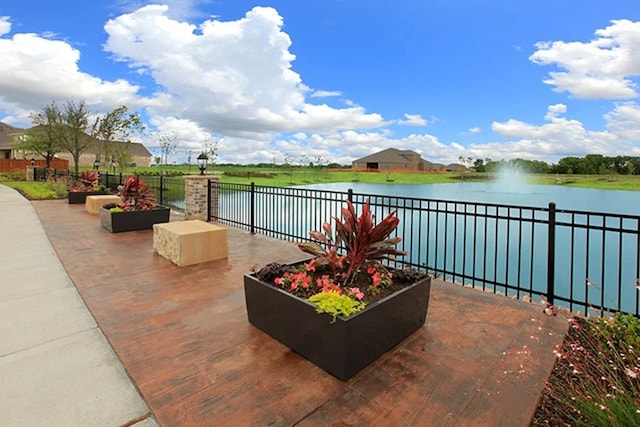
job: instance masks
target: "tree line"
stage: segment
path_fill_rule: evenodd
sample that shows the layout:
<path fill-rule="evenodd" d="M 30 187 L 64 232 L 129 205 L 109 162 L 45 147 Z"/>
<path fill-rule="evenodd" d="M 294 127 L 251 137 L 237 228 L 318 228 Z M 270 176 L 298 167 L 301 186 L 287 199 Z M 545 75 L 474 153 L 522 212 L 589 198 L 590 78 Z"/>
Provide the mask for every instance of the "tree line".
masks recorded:
<path fill-rule="evenodd" d="M 41 111 L 31 114 L 30 118 L 34 126 L 26 131 L 24 137 L 20 138 L 15 148 L 35 153 L 45 158 L 47 169 L 56 153 L 63 151 L 69 152 L 72 156 L 75 172 L 79 171 L 79 162 L 81 154 L 93 143 L 97 145 L 96 159 L 102 164 L 107 164 L 111 161 L 121 171 L 132 162 L 133 156 L 130 149 L 130 138 L 132 134 L 143 132 L 144 128 L 139 113 L 128 113 L 127 107 L 123 105 L 104 115 L 96 114 L 90 111 L 84 100 L 79 102 L 67 101 L 61 106 L 53 102 L 45 106 Z"/>
<path fill-rule="evenodd" d="M 488 159 L 476 159 L 472 162 L 472 169 L 478 172 L 483 172 L 492 173 L 507 169 L 517 170 L 526 173 L 536 173 L 545 174 L 549 173 L 590 175 L 594 174 L 603 175 L 609 174 L 630 175 L 636 175 L 640 174 L 640 157 L 634 156 L 606 156 L 598 154 L 589 154 L 583 157 L 564 157 L 554 164 L 549 164 L 543 161 L 537 160 L 516 159 L 495 161 Z"/>

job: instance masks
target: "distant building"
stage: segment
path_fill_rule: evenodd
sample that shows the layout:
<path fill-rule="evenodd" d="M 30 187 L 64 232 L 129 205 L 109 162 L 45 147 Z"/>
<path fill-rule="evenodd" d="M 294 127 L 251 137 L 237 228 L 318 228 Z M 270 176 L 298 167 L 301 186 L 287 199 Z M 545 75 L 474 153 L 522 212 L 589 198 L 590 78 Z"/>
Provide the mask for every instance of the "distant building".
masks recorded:
<path fill-rule="evenodd" d="M 444 170 L 444 166 L 440 164 L 435 164 L 423 159 L 418 153 L 408 150 L 401 150 L 393 148 L 389 148 L 376 153 L 372 154 L 353 161 L 352 165 L 352 169 L 365 170 L 392 171 L 408 171 L 435 172 Z"/>
<path fill-rule="evenodd" d="M 25 136 L 25 129 L 17 128 L 11 126 L 4 123 L 0 122 L 0 159 L 19 159 L 26 158 L 27 153 L 14 148 L 17 143 Z M 132 155 L 132 163 L 140 167 L 149 167 L 151 164 L 152 155 L 142 143 L 130 142 L 129 149 Z M 79 166 L 92 166 L 100 147 L 100 141 L 94 138 L 92 142 L 81 154 L 79 161 Z M 60 159 L 67 160 L 73 165 L 73 159 L 70 153 L 61 151 L 54 156 Z M 109 144 L 126 144 L 123 142 L 113 141 Z"/>
<path fill-rule="evenodd" d="M 21 134 L 23 130 L 18 128 L 13 127 L 4 123 L 0 122 L 0 159 L 10 159 L 18 157 L 13 155 L 13 145 L 16 143 L 17 139 Z"/>

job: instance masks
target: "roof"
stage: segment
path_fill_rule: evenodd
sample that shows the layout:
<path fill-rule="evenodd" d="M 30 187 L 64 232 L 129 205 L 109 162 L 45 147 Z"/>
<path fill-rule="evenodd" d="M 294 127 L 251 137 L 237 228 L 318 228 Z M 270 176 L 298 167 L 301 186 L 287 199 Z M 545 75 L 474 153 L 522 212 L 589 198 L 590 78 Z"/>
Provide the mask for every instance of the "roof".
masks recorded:
<path fill-rule="evenodd" d="M 25 129 L 13 127 L 0 121 L 0 149 L 11 149 L 15 143 L 11 135 L 21 134 L 24 133 Z M 151 157 L 152 155 L 143 143 L 131 142 L 129 147 L 132 155 L 135 156 L 146 156 Z M 93 138 L 94 140 L 86 149 L 86 153 L 96 153 L 98 150 L 96 146 L 100 140 Z M 118 141 L 111 141 L 115 144 L 121 144 L 124 142 Z"/>
<path fill-rule="evenodd" d="M 432 164 L 422 158 L 418 153 L 408 150 L 401 150 L 393 148 L 389 148 L 353 161 L 359 163 L 405 163 L 417 157 L 421 161 L 427 164 Z"/>
<path fill-rule="evenodd" d="M 19 128 L 14 127 L 0 121 L 0 149 L 11 149 L 15 142 L 12 137 L 12 136 L 16 134 L 20 134 L 23 130 Z"/>

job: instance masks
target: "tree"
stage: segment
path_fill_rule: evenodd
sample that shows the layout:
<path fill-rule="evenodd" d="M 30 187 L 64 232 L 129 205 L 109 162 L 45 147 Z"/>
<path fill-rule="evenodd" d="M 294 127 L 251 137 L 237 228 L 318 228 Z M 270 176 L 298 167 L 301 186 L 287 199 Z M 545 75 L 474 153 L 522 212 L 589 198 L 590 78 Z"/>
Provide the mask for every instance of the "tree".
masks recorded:
<path fill-rule="evenodd" d="M 61 113 L 54 101 L 45 107 L 40 112 L 31 114 L 30 117 L 34 127 L 26 131 L 25 138 L 20 141 L 16 146 L 16 148 L 30 151 L 36 153 L 45 159 L 46 163 L 46 168 L 50 169 L 50 163 L 56 153 L 62 149 L 61 145 L 56 136 L 56 129 L 59 127 L 61 119 Z"/>
<path fill-rule="evenodd" d="M 167 133 L 156 136 L 157 140 L 158 146 L 160 150 L 160 155 L 161 161 L 160 166 L 169 164 L 169 157 L 176 151 L 177 143 L 175 135 Z"/>
<path fill-rule="evenodd" d="M 79 170 L 79 159 L 81 154 L 91 143 L 89 119 L 91 113 L 88 109 L 84 100 L 77 102 L 71 101 L 67 101 L 63 109 L 60 113 L 60 119 L 58 124 L 54 127 L 56 136 L 62 148 L 70 153 L 74 162 L 74 170 L 77 174 Z"/>
<path fill-rule="evenodd" d="M 220 141 L 215 139 L 212 143 L 207 139 L 204 144 L 204 148 L 203 153 L 207 155 L 208 158 L 207 163 L 207 167 L 215 165 L 215 162 L 218 156 L 218 152 Z"/>
<path fill-rule="evenodd" d="M 98 153 L 103 160 L 103 164 L 107 164 L 113 154 L 121 170 L 130 163 L 133 157 L 130 152 L 130 138 L 132 134 L 143 132 L 145 128 L 138 113 L 127 114 L 128 109 L 124 104 L 108 113 L 97 117 L 92 129 L 92 135 L 99 140 L 99 149 Z M 125 160 L 127 163 L 122 164 L 118 159 Z M 129 151 L 128 156 L 124 151 Z"/>

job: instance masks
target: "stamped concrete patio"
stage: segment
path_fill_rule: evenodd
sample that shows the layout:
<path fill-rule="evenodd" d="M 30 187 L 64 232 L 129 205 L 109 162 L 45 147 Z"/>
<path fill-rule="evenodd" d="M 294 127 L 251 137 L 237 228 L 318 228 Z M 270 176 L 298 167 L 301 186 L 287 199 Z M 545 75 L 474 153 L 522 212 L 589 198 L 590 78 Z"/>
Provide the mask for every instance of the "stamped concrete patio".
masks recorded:
<path fill-rule="evenodd" d="M 347 382 L 339 381 L 250 325 L 245 312 L 242 276 L 252 268 L 274 261 L 292 261 L 303 257 L 293 244 L 234 229 L 229 230 L 229 259 L 180 268 L 153 252 L 152 230 L 112 234 L 101 228 L 98 219 L 84 211 L 84 207 L 57 200 L 32 202 L 43 225 L 66 270 L 158 422 L 163 426 L 504 426 L 527 426 L 554 361 L 553 347 L 561 342 L 568 326 L 565 319 L 544 316 L 541 306 L 437 281 L 433 285 L 426 326 Z"/>

